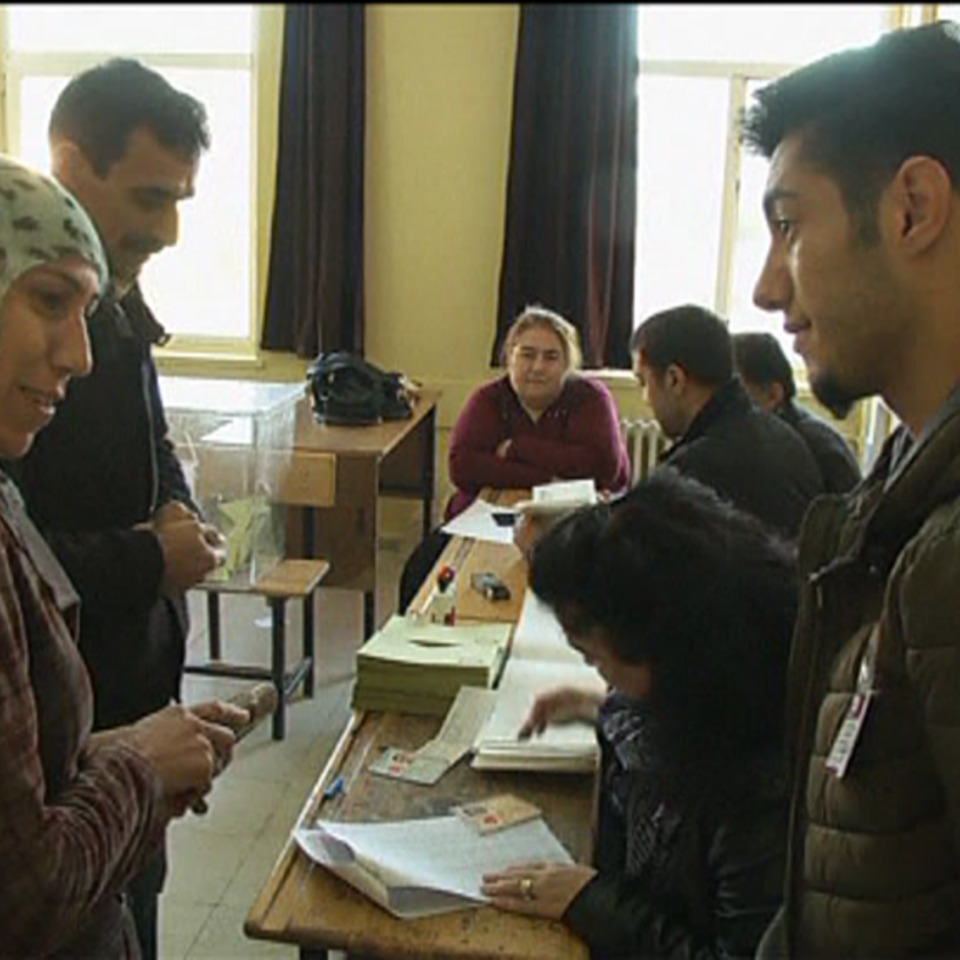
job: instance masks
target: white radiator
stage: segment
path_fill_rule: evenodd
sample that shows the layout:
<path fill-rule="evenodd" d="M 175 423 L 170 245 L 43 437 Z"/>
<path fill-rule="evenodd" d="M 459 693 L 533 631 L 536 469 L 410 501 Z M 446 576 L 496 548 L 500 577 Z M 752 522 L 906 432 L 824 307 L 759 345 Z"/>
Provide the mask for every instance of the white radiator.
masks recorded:
<path fill-rule="evenodd" d="M 655 467 L 666 445 L 666 438 L 655 420 L 638 419 L 620 421 L 631 467 L 631 482 L 635 484 L 649 476 Z"/>

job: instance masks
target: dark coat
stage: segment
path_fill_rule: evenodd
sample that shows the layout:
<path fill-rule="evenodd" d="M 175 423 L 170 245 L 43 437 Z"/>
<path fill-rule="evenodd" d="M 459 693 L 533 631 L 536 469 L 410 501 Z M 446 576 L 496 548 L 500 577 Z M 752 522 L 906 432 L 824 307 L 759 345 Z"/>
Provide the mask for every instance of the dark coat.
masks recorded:
<path fill-rule="evenodd" d="M 696 958 L 751 957 L 762 934 L 781 902 L 787 805 L 779 745 L 755 753 L 716 758 L 709 773 L 698 764 L 699 782 L 659 788 L 662 757 L 648 756 L 633 768 L 625 767 L 613 744 L 601 733 L 601 791 L 596 861 L 599 872 L 580 892 L 565 912 L 564 922 L 589 945 L 593 959 L 657 957 Z"/>
<path fill-rule="evenodd" d="M 802 594 L 788 677 L 787 743 L 792 793 L 784 915 L 765 936 L 760 956 L 823 957 L 960 956 L 960 537 L 960 404 L 956 403 L 902 461 L 894 453 L 905 438 L 903 427 L 888 441 L 871 473 L 852 494 L 819 499 L 806 518 L 799 546 Z M 877 633 L 876 672 L 869 709 L 844 777 L 833 775 L 824 765 L 853 697 L 870 637 Z"/>
<path fill-rule="evenodd" d="M 165 502 L 175 499 L 191 504 L 189 491 L 167 435 L 156 370 L 149 349 L 164 333 L 135 288 L 119 304 L 107 296 L 88 323 L 94 367 L 89 376 L 74 380 L 52 423 L 38 435 L 29 455 L 8 467 L 19 485 L 31 517 L 47 538 L 81 597 L 80 648 L 91 675 L 95 697 L 95 726 L 99 728 L 127 723 L 163 706 L 179 695 L 187 625 L 185 597 L 162 597 L 163 556 L 158 538 L 149 530 L 133 530 Z"/>
<path fill-rule="evenodd" d="M 719 495 L 789 538 L 795 538 L 810 500 L 824 491 L 819 470 L 804 441 L 776 416 L 753 405 L 738 379 L 732 379 L 717 390 L 697 415 L 684 434 L 666 453 L 662 462 L 714 489 Z"/>
<path fill-rule="evenodd" d="M 823 481 L 825 493 L 844 493 L 852 489 L 861 479 L 860 469 L 852 450 L 844 437 L 825 421 L 800 407 L 791 400 L 776 410 L 777 415 L 799 433 L 816 461 Z"/>

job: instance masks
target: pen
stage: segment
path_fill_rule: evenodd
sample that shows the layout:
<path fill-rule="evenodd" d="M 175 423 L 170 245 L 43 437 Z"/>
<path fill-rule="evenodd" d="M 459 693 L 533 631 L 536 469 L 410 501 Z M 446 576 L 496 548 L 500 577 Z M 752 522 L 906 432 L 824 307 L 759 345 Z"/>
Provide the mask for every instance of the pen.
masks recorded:
<path fill-rule="evenodd" d="M 451 566 L 444 566 L 439 572 L 437 578 L 437 588 L 440 593 L 444 593 L 455 578 L 456 572 Z"/>
<path fill-rule="evenodd" d="M 323 794 L 324 798 L 329 800 L 334 798 L 343 792 L 344 783 L 342 776 L 338 776 L 331 784 L 324 789 Z"/>

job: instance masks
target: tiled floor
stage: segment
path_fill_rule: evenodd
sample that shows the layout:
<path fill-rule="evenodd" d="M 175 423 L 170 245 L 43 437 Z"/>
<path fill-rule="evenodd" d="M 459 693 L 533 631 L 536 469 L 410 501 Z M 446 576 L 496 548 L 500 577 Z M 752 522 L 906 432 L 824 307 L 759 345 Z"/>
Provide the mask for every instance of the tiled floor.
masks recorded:
<path fill-rule="evenodd" d="M 217 781 L 209 800 L 210 811 L 202 817 L 189 814 L 171 827 L 168 837 L 170 870 L 160 906 L 160 953 L 163 960 L 234 960 L 251 957 L 297 958 L 296 948 L 246 938 L 242 929 L 244 919 L 289 835 L 290 830 L 348 718 L 356 649 L 361 643 L 362 601 L 360 593 L 322 588 L 316 601 L 317 657 L 315 698 L 297 700 L 288 706 L 286 739 L 277 743 L 271 739 L 269 721 L 262 724 L 238 745 L 232 764 Z M 264 600 L 224 595 L 221 604 L 225 658 L 247 663 L 269 664 L 269 624 Z M 399 570 L 418 538 L 416 513 L 399 525 L 401 532 L 381 541 L 377 609 L 379 621 L 395 610 Z M 184 701 L 226 696 L 247 685 L 242 682 L 187 675 Z M 200 660 L 207 648 L 204 599 L 194 593 L 190 598 L 193 627 L 187 656 Z M 300 604 L 289 604 L 287 627 L 290 660 L 294 660 L 300 634 Z"/>

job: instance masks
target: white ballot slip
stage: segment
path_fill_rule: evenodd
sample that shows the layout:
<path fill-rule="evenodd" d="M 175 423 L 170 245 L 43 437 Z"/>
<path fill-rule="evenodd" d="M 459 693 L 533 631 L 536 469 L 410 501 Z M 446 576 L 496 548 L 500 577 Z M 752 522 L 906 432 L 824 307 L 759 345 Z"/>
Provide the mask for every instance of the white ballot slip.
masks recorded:
<path fill-rule="evenodd" d="M 513 523 L 498 523 L 494 515 L 512 519 L 517 513 L 512 507 L 498 506 L 477 497 L 472 504 L 442 527 L 443 532 L 456 536 L 506 544 L 513 543 Z"/>

